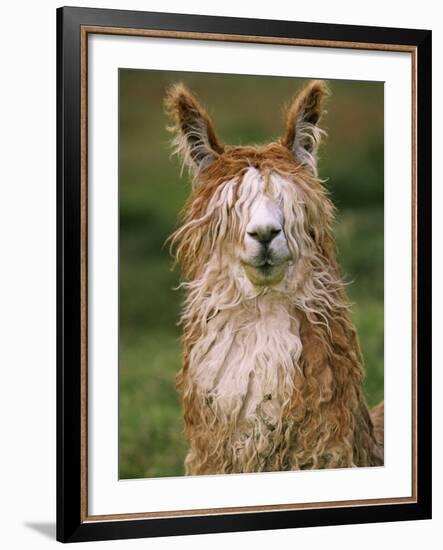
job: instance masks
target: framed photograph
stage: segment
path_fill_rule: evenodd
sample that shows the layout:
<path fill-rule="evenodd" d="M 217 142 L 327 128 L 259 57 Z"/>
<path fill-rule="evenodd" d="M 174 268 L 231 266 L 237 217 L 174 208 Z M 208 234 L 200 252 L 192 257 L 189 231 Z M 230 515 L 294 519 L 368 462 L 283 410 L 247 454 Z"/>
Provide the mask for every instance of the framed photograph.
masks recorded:
<path fill-rule="evenodd" d="M 66 542 L 420 519 L 431 518 L 431 31 L 77 8 L 57 10 L 58 136 L 58 404 L 57 539 Z"/>

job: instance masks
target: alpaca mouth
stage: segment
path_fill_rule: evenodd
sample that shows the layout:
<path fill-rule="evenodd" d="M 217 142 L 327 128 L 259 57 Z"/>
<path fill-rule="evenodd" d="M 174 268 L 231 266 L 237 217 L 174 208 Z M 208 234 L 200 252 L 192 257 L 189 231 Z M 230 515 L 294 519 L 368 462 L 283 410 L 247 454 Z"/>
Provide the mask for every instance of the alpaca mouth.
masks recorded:
<path fill-rule="evenodd" d="M 266 261 L 254 267 L 261 273 L 265 275 L 267 274 L 271 274 L 273 269 L 276 267 L 274 264 L 269 261 Z"/>
<path fill-rule="evenodd" d="M 285 274 L 287 266 L 287 261 L 276 265 L 268 259 L 259 264 L 243 263 L 243 267 L 246 275 L 252 284 L 256 286 L 272 286 L 278 284 L 283 278 Z"/>

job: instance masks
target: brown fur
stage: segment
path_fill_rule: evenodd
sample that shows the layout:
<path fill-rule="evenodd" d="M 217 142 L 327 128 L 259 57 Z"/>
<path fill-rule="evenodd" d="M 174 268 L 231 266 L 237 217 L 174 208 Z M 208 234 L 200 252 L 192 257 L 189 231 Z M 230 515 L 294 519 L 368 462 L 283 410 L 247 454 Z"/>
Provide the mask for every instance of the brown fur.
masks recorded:
<path fill-rule="evenodd" d="M 200 394 L 189 374 L 189 354 L 201 337 L 205 323 L 198 311 L 184 318 L 184 345 L 183 366 L 177 377 L 177 386 L 182 396 L 185 430 L 191 449 L 186 462 L 187 473 L 199 474 L 383 465 L 383 404 L 379 405 L 370 416 L 362 389 L 364 371 L 358 336 L 349 314 L 348 302 L 342 285 L 333 283 L 341 278 L 336 260 L 333 233 L 334 208 L 324 186 L 303 158 L 299 159 L 293 145 L 297 138 L 297 123 L 316 125 L 321 116 L 327 89 L 323 82 L 314 81 L 291 103 L 286 116 L 286 130 L 280 143 L 272 143 L 263 147 L 227 147 L 219 144 L 209 117 L 193 96 L 181 85 L 169 92 L 167 101 L 168 111 L 174 122 L 174 130 L 185 143 L 180 148 L 187 147 L 188 160 L 197 163 L 186 135 L 189 127 L 193 127 L 195 115 L 208 127 L 206 146 L 210 148 L 211 162 L 197 171 L 195 189 L 182 213 L 183 225 L 172 237 L 176 258 L 186 279 L 191 280 L 199 276 L 211 253 L 208 243 L 209 221 L 188 229 L 190 221 L 202 218 L 213 195 L 226 181 L 237 178 L 240 187 L 242 175 L 251 166 L 257 168 L 262 174 L 279 173 L 292 180 L 303 197 L 306 209 L 310 241 L 323 270 L 327 270 L 329 284 L 327 305 L 311 312 L 292 306 L 292 315 L 300 321 L 300 337 L 302 344 L 301 369 L 296 371 L 292 398 L 285 406 L 279 426 L 269 426 L 269 445 L 266 452 L 256 453 L 240 462 L 235 457 L 233 435 L 212 410 L 211 403 Z M 308 284 L 318 266 L 307 264 L 299 284 Z M 315 152 L 318 142 L 316 133 L 313 139 L 297 144 L 309 153 Z M 239 238 L 233 230 L 232 239 Z M 264 412 L 262 422 L 267 426 Z M 280 434 L 277 440 L 272 432 Z"/>
<path fill-rule="evenodd" d="M 286 112 L 285 121 L 285 132 L 281 140 L 282 145 L 291 149 L 296 138 L 297 132 L 297 126 L 303 120 L 310 124 L 317 125 L 324 111 L 324 105 L 326 98 L 329 94 L 329 90 L 323 81 L 313 81 L 300 93 L 295 96 Z M 311 144 L 308 142 L 304 145 L 312 152 Z M 307 117 L 304 114 L 309 113 Z"/>

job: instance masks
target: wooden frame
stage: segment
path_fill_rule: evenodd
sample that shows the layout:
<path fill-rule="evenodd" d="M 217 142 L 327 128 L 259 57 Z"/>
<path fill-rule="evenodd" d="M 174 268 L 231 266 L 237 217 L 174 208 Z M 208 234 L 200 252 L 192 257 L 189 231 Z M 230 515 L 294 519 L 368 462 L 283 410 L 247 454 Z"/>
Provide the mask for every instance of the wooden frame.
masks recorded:
<path fill-rule="evenodd" d="M 57 466 L 57 539 L 63 542 L 278 528 L 349 523 L 425 519 L 431 516 L 431 162 L 431 32 L 426 31 L 302 23 L 79 8 L 61 8 L 57 10 L 58 162 L 57 170 L 58 188 L 58 338 L 57 429 L 58 443 Z M 94 516 L 88 515 L 87 419 L 87 178 L 87 36 L 92 33 L 297 45 L 410 52 L 412 57 L 412 133 L 413 289 L 413 396 L 412 496 L 405 498 L 258 507 Z"/>

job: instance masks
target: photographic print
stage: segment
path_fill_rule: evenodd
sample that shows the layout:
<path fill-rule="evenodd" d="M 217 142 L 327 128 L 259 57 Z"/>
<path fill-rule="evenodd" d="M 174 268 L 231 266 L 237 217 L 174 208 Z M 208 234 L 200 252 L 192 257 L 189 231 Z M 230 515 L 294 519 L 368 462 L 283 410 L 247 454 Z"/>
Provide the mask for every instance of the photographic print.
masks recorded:
<path fill-rule="evenodd" d="M 80 8 L 57 9 L 57 233 L 58 237 L 57 320 L 57 540 L 67 542 L 425 519 L 431 518 L 431 314 L 431 31 Z"/>
<path fill-rule="evenodd" d="M 384 460 L 384 82 L 339 80 L 307 80 L 302 78 L 119 69 L 119 479 L 383 466 Z"/>

